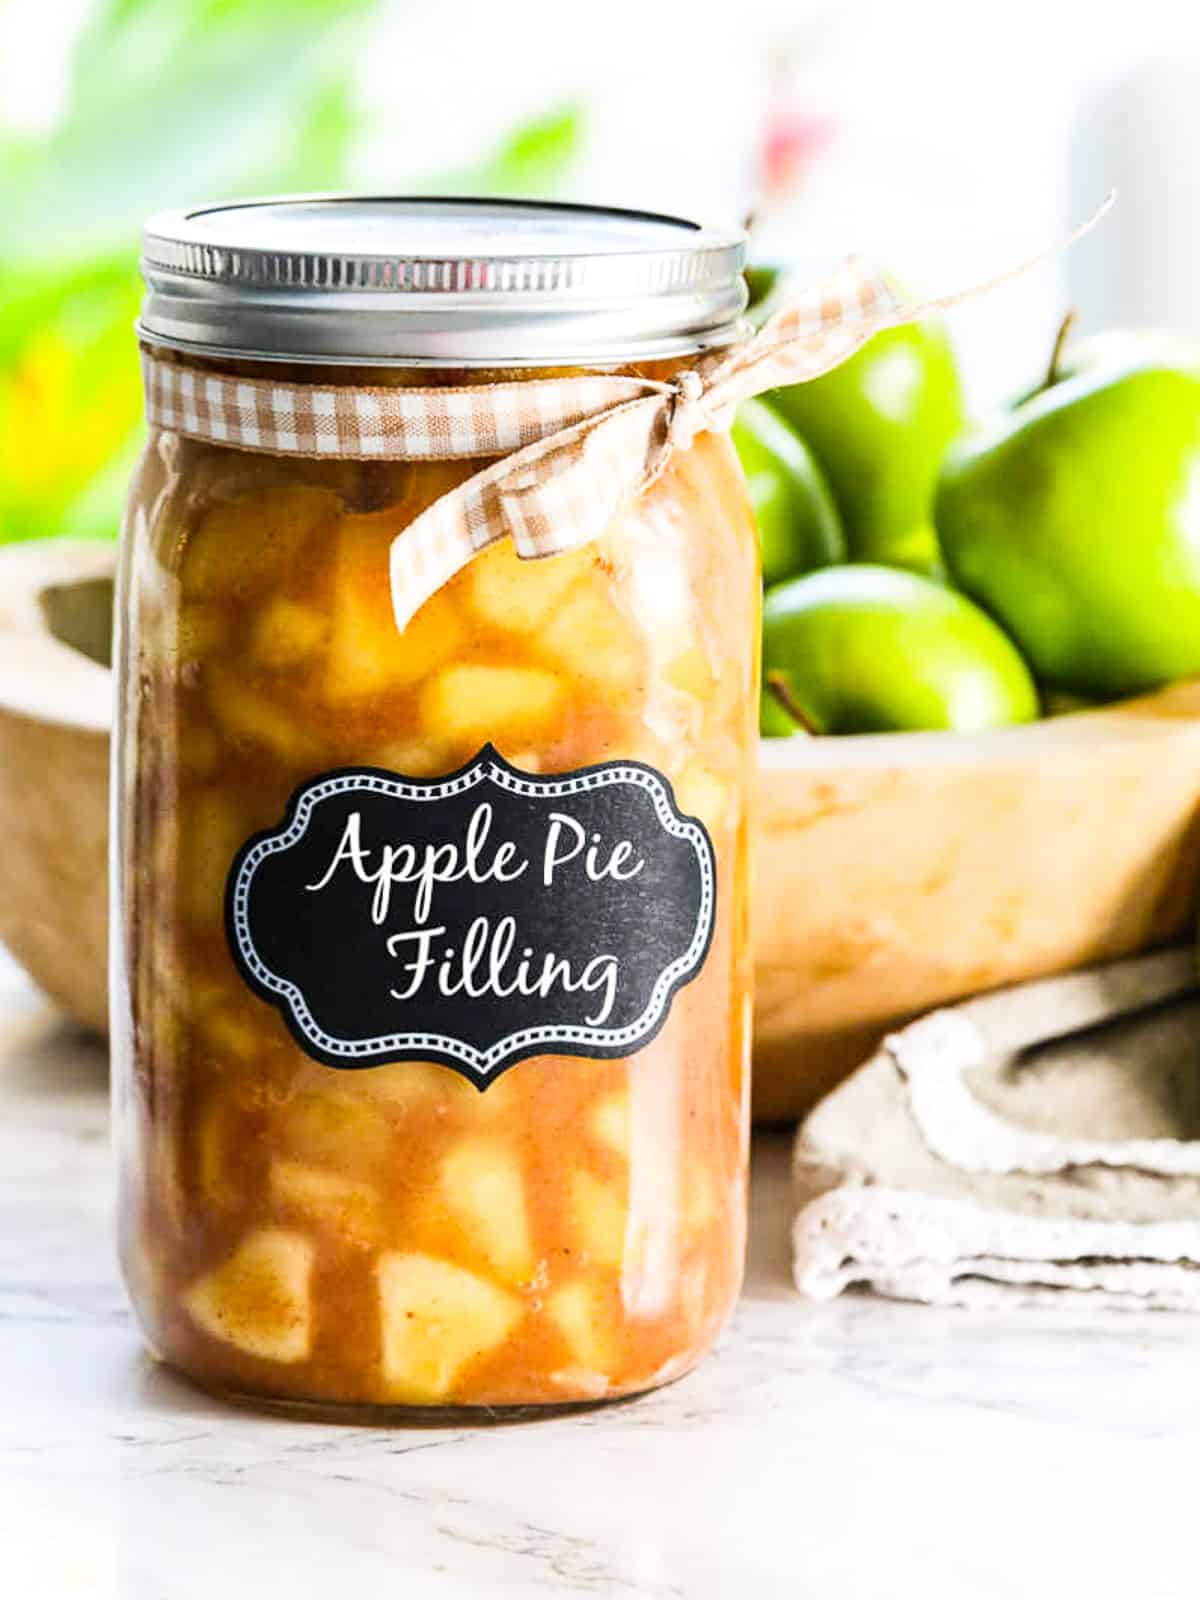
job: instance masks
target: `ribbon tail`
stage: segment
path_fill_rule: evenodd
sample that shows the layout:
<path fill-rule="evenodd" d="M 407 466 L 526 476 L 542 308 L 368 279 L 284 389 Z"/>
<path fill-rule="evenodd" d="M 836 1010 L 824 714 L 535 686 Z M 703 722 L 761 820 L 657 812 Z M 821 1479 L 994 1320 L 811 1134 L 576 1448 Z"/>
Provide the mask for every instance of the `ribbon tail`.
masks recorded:
<path fill-rule="evenodd" d="M 402 633 L 421 606 L 464 566 L 463 530 L 474 554 L 508 536 L 522 560 L 554 555 L 596 539 L 630 500 L 659 472 L 670 449 L 666 431 L 671 401 L 665 391 L 626 402 L 506 457 L 444 495 L 393 539 L 389 557 L 392 606 L 397 626 Z"/>
<path fill-rule="evenodd" d="M 1019 263 L 988 279 L 965 288 L 899 308 L 892 318 L 884 322 L 884 326 L 897 325 L 951 309 L 968 299 L 983 295 L 1018 279 L 1040 265 L 1071 248 L 1089 234 L 1107 215 L 1117 201 L 1118 192 L 1114 189 L 1109 191 L 1096 211 L 1059 241 L 1038 251 Z"/>
<path fill-rule="evenodd" d="M 747 344 L 715 359 L 704 371 L 707 402 L 714 407 L 727 407 L 774 387 L 813 380 L 848 358 L 877 333 L 937 315 L 1016 280 L 1085 237 L 1102 221 L 1117 199 L 1112 190 L 1095 212 L 1063 239 L 990 278 L 946 294 L 899 304 L 884 280 L 860 259 L 849 259 L 828 282 L 792 300 L 761 327 Z"/>

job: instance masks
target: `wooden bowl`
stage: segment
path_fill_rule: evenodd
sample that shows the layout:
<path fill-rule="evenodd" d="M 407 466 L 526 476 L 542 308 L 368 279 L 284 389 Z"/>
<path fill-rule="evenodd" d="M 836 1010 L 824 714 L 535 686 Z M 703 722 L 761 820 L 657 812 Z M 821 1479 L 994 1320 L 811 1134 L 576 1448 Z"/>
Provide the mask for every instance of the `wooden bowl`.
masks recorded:
<path fill-rule="evenodd" d="M 1200 683 L 1187 683 L 1135 701 L 982 736 L 923 734 L 762 743 L 754 899 L 756 958 L 755 1112 L 762 1119 L 794 1118 L 870 1053 L 883 1032 L 925 1009 L 986 988 L 1085 965 L 1171 939 L 1188 928 L 1200 885 Z M 107 796 L 113 548 L 70 540 L 0 548 L 0 938 L 75 1019 L 99 1029 L 106 1019 Z"/>
<path fill-rule="evenodd" d="M 0 939 L 75 1020 L 101 1030 L 107 1019 L 107 914 L 108 750 L 111 719 L 111 634 L 115 548 L 101 543 L 55 540 L 0 548 Z"/>
<path fill-rule="evenodd" d="M 754 897 L 756 962 L 754 1104 L 760 1119 L 794 1118 L 873 1051 L 882 1033 L 924 1010 L 981 990 L 1110 959 L 1190 932 L 1200 886 L 1200 682 L 1189 682 L 1122 704 L 977 736 L 938 733 L 762 742 Z"/>

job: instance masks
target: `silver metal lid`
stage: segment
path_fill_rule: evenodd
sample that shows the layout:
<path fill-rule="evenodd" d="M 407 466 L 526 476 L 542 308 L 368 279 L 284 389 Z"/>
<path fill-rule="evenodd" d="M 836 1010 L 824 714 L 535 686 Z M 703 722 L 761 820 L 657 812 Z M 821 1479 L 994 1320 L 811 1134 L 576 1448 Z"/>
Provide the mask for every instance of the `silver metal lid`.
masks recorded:
<path fill-rule="evenodd" d="M 160 214 L 146 225 L 142 269 L 148 289 L 137 331 L 147 342 L 196 353 L 253 359 L 376 365 L 518 366 L 619 363 L 678 355 L 726 343 L 735 336 L 744 303 L 744 236 L 738 231 L 714 231 L 677 217 L 606 208 L 519 201 L 358 196 L 299 196 L 249 201 Z"/>

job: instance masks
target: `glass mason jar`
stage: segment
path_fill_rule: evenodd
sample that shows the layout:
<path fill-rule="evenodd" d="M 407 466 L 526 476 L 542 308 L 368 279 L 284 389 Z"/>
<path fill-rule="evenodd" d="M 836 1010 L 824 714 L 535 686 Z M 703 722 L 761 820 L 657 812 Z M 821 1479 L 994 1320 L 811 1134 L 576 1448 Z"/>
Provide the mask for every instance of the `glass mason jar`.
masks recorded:
<path fill-rule="evenodd" d="M 748 809 L 756 744 L 758 568 L 753 519 L 728 437 L 703 432 L 598 540 L 540 561 L 520 561 L 506 539 L 473 558 L 398 630 L 389 593 L 389 548 L 417 514 L 490 462 L 326 459 L 234 447 L 153 428 L 130 493 L 118 593 L 120 696 L 114 766 L 112 1019 L 122 1268 L 152 1349 L 202 1385 L 233 1397 L 338 1411 L 571 1404 L 643 1391 L 686 1372 L 711 1345 L 737 1298 L 744 1250 L 751 955 L 747 929 Z M 142 341 L 158 358 L 225 375 L 380 388 L 486 384 L 578 371 L 667 376 L 694 351 L 730 339 L 740 305 L 740 244 L 665 218 L 535 205 L 333 201 L 258 204 L 162 219 L 148 228 Z M 570 262 L 563 283 L 508 296 L 476 263 L 516 252 Z M 451 292 L 421 291 L 413 257 L 472 264 Z M 389 267 L 385 292 L 355 290 L 347 252 Z M 621 1034 L 604 1027 L 641 1006 L 640 984 L 658 1000 Z M 663 994 L 663 971 L 687 940 L 693 959 Z M 296 978 L 288 1001 L 261 974 L 274 963 Z M 716 867 L 711 895 L 697 900 L 706 858 Z M 530 1030 L 541 1045 L 496 1055 Z M 586 277 L 593 264 L 609 272 L 603 294 Z M 499 1069 L 475 1070 L 484 1045 Z"/>

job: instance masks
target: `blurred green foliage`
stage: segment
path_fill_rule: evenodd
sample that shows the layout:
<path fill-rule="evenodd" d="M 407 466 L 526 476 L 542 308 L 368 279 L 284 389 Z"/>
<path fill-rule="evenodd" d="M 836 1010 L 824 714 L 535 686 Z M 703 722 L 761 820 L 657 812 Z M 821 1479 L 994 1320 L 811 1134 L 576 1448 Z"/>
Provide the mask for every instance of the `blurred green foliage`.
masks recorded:
<path fill-rule="evenodd" d="M 136 246 L 142 221 L 155 210 L 199 200 L 350 186 L 358 127 L 354 75 L 375 0 L 100 0 L 82 26 L 74 48 L 68 109 L 58 125 L 38 139 L 0 132 L 0 187 L 6 198 L 0 247 L 0 542 L 55 535 L 112 537 L 141 434 L 141 394 L 132 326 L 141 297 Z M 579 117 L 565 109 L 516 129 L 489 160 L 432 185 L 397 170 L 394 187 L 519 194 L 554 193 L 579 146 Z"/>

